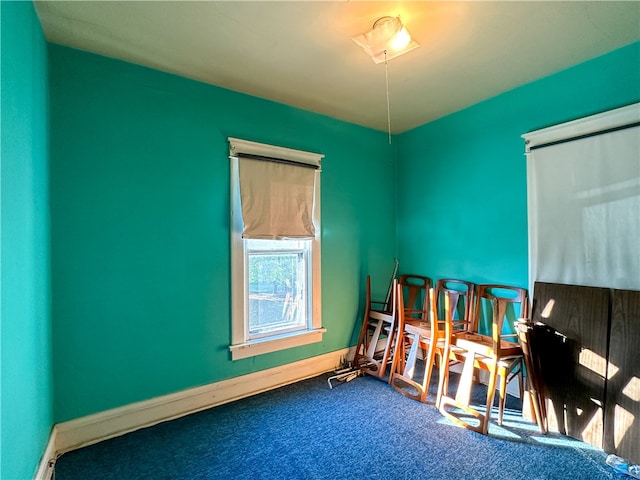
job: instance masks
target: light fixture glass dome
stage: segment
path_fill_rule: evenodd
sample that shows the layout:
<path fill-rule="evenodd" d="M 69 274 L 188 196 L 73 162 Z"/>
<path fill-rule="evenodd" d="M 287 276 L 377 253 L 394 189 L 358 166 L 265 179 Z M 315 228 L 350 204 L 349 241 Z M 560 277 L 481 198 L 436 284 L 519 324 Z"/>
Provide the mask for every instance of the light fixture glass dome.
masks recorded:
<path fill-rule="evenodd" d="M 353 37 L 354 42 L 363 48 L 376 64 L 382 63 L 417 48 L 419 45 L 411 36 L 398 17 L 385 16 L 378 19 L 373 25 L 372 30 L 361 35 Z"/>

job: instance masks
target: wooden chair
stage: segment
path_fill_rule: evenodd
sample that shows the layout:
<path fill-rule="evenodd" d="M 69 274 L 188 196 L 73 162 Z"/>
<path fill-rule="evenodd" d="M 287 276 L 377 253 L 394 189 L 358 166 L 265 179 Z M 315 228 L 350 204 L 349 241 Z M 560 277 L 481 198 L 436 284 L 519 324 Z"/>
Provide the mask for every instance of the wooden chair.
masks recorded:
<path fill-rule="evenodd" d="M 436 295 L 439 306 L 438 311 L 443 319 L 444 318 L 442 306 L 445 292 L 449 294 L 451 300 L 452 318 L 453 326 L 454 330 L 458 330 L 472 332 L 476 330 L 474 313 L 475 291 L 476 287 L 474 283 L 462 280 L 446 278 L 444 279 L 439 279 L 436 284 Z"/>
<path fill-rule="evenodd" d="M 451 332 L 447 333 L 446 328 L 441 325 L 441 330 L 449 337 L 456 333 L 476 331 L 474 311 L 475 293 L 476 284 L 464 280 L 449 278 L 438 279 L 436 286 L 436 292 L 437 310 L 439 318 L 446 319 L 445 299 L 448 295 L 451 315 Z M 436 405 L 439 409 L 442 393 L 447 387 L 448 376 L 443 378 L 444 371 L 441 367 L 440 373 L 441 381 L 439 384 Z M 457 363 L 456 356 L 449 355 L 448 361 Z M 444 381 L 445 385 L 440 385 Z"/>
<path fill-rule="evenodd" d="M 422 316 L 417 318 L 407 317 L 405 309 L 399 312 L 398 332 L 389 382 L 393 388 L 404 395 L 417 401 L 426 402 L 433 364 L 437 353 L 442 357 L 445 345 L 444 338 L 444 330 L 439 327 L 440 323 L 436 313 L 435 291 L 431 287 L 428 291 L 428 296 L 424 303 L 425 312 Z M 421 380 L 417 374 L 417 366 L 419 349 L 423 351 L 424 368 Z M 399 285 L 398 297 L 403 298 L 403 292 Z"/>
<path fill-rule="evenodd" d="M 404 300 L 400 303 L 403 304 L 405 320 L 428 322 L 429 300 L 429 291 L 432 286 L 432 281 L 429 277 L 413 274 L 404 274 L 399 277 L 399 283 L 402 287 Z M 427 356 L 427 348 L 423 346 L 422 350 L 423 358 Z M 404 339 L 410 341 L 409 337 Z"/>
<path fill-rule="evenodd" d="M 398 282 L 403 292 L 403 306 L 405 319 L 410 320 L 419 320 L 426 321 L 428 313 L 428 294 L 432 284 L 432 280 L 428 277 L 412 274 L 404 274 L 399 277 Z"/>
<path fill-rule="evenodd" d="M 398 338 L 390 382 L 396 390 L 408 397 L 426 403 L 432 370 L 437 354 L 440 359 L 440 374 L 443 372 L 442 361 L 446 358 L 443 354 L 445 345 L 445 319 L 451 317 L 451 321 L 457 331 L 467 330 L 473 319 L 472 315 L 473 293 L 475 287 L 473 283 L 454 279 L 443 279 L 438 281 L 436 289 L 429 289 L 429 301 L 423 303 L 423 313 L 416 319 L 407 317 L 405 308 L 404 317 L 399 320 L 399 332 L 403 332 Z M 424 364 L 424 372 L 421 381 L 417 376 L 418 347 L 422 349 Z M 439 388 L 435 406 L 439 405 L 440 393 Z"/>
<path fill-rule="evenodd" d="M 404 319 L 428 322 L 429 291 L 432 285 L 432 281 L 429 277 L 413 274 L 402 274 L 398 280 L 403 292 L 403 301 L 399 303 L 403 304 Z M 427 353 L 426 348 L 423 348 L 423 359 Z M 407 337 L 405 340 L 410 341 Z"/>
<path fill-rule="evenodd" d="M 494 401 L 496 386 L 499 386 L 499 408 L 498 423 L 502 424 L 503 413 L 506 400 L 506 387 L 509 381 L 519 375 L 520 398 L 523 398 L 522 368 L 523 352 L 515 333 L 503 333 L 505 321 L 511 323 L 528 316 L 528 303 L 526 289 L 501 285 L 481 285 L 477 287 L 474 326 L 478 329 L 481 319 L 487 319 L 490 336 L 474 332 L 455 332 L 452 323 L 445 327 L 445 354 L 464 363 L 455 398 L 450 397 L 448 393 L 448 362 L 443 362 L 444 373 L 441 379 L 441 398 L 439 408 L 442 414 L 453 421 L 465 427 L 484 434 L 488 434 L 488 426 Z M 471 393 L 475 372 L 479 368 L 490 372 L 484 413 L 472 408 L 470 404 Z M 474 425 L 464 420 L 464 415 L 478 418 L 478 425 Z M 462 415 L 447 408 L 459 409 L 463 411 Z"/>
<path fill-rule="evenodd" d="M 365 309 L 363 323 L 361 328 L 353 362 L 354 367 L 366 374 L 379 378 L 385 377 L 388 365 L 392 359 L 392 354 L 397 330 L 398 312 L 397 288 L 398 282 L 394 278 L 391 283 L 390 298 L 384 302 L 385 306 L 384 310 L 377 310 L 373 307 L 383 302 L 374 302 L 371 297 L 371 278 L 367 275 L 366 288 Z"/>

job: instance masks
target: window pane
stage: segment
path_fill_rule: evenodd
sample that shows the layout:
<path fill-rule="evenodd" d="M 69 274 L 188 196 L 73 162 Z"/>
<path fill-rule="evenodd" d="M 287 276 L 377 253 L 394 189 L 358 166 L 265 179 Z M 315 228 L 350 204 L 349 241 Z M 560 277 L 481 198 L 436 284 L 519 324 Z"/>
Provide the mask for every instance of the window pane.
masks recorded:
<path fill-rule="evenodd" d="M 307 328 L 308 324 L 307 265 L 307 250 L 303 241 L 279 241 L 247 240 L 249 279 L 249 335 L 254 338 L 264 335 Z"/>

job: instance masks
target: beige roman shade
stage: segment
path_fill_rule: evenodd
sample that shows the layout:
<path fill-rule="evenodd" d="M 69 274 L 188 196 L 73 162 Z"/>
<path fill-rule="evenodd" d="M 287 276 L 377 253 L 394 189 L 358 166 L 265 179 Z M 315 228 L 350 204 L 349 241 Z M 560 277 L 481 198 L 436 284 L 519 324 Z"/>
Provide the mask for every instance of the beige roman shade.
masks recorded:
<path fill-rule="evenodd" d="M 315 228 L 313 223 L 314 199 L 314 191 L 316 170 L 315 166 L 250 155 L 239 155 L 239 178 L 243 228 L 242 237 L 250 239 L 272 239 L 293 238 L 306 239 L 315 237 Z"/>

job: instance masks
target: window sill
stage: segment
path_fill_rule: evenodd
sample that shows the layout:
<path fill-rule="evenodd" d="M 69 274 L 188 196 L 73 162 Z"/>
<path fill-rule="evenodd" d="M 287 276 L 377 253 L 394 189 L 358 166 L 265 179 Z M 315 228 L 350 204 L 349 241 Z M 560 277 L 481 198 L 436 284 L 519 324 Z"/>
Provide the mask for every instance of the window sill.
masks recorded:
<path fill-rule="evenodd" d="M 300 332 L 278 335 L 229 346 L 233 360 L 237 360 L 268 353 L 322 341 L 322 337 L 326 330 L 325 328 L 319 328 Z"/>

